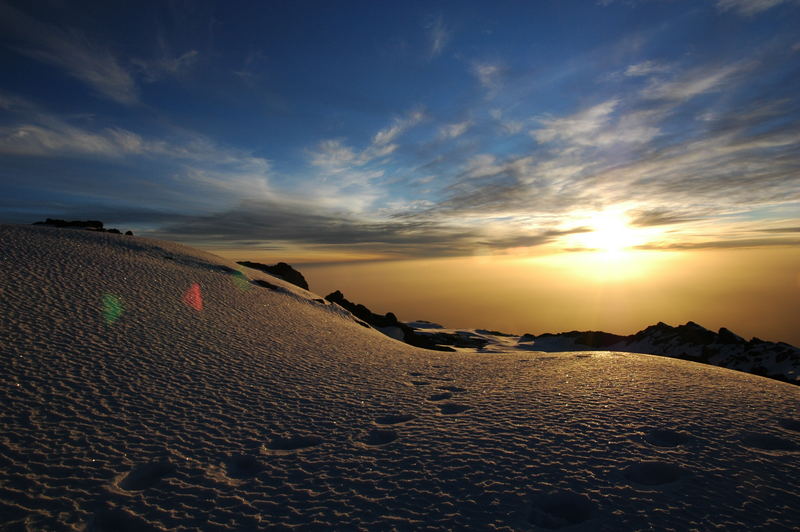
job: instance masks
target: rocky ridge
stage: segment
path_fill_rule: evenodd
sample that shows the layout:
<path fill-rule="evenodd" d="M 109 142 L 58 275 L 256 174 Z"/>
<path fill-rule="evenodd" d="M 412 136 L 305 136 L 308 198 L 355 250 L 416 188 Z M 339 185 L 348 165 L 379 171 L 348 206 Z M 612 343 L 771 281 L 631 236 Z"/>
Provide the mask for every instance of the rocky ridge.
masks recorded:
<path fill-rule="evenodd" d="M 528 334 L 517 336 L 482 330 L 461 330 L 443 329 L 438 325 L 427 327 L 425 323 L 413 322 L 423 326 L 415 330 L 416 334 L 426 335 L 432 338 L 456 334 L 485 342 L 478 352 L 538 351 L 551 352 L 599 350 L 649 354 L 698 362 L 759 375 L 795 384 L 800 384 L 800 349 L 784 342 L 770 342 L 755 338 L 747 340 L 723 327 L 717 333 L 691 321 L 683 325 L 673 326 L 660 322 L 631 335 L 618 335 L 600 331 L 573 331 L 554 334 L 546 333 L 538 335 Z"/>
<path fill-rule="evenodd" d="M 306 290 L 309 290 L 309 286 L 303 275 L 297 270 L 285 262 L 279 262 L 273 265 L 267 265 L 260 263 L 249 261 L 238 261 L 237 264 L 275 276 Z"/>
<path fill-rule="evenodd" d="M 98 220 L 74 220 L 70 221 L 59 219 L 54 219 L 48 218 L 44 221 L 35 222 L 31 225 L 41 225 L 60 228 L 70 228 L 81 229 L 99 232 L 104 232 L 116 234 L 122 234 L 122 232 L 115 228 L 105 228 L 103 222 Z M 124 235 L 133 236 L 133 231 L 126 231 Z"/>

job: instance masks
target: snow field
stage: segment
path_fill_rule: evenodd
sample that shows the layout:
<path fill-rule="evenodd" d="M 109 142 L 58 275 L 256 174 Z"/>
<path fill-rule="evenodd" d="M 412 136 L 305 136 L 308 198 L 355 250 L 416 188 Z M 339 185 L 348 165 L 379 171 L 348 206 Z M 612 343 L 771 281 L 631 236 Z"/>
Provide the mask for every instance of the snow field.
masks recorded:
<path fill-rule="evenodd" d="M 796 386 L 715 367 L 666 358 L 609 352 L 477 354 L 418 350 L 355 323 L 347 313 L 273 277 L 249 270 L 244 280 L 231 262 L 182 246 L 132 237 L 37 227 L 0 227 L 0 322 L 3 431 L 0 437 L 0 522 L 3 529 L 100 530 L 253 530 L 265 528 L 451 529 L 456 528 L 606 530 L 635 529 L 711 529 L 792 530 L 800 520 L 800 392 Z"/>

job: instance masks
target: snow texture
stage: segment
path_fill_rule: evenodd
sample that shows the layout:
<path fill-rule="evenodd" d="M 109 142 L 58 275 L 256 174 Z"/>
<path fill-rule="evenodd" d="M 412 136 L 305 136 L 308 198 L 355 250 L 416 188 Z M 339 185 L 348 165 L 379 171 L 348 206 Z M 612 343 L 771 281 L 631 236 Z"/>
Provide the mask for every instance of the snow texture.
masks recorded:
<path fill-rule="evenodd" d="M 434 352 L 413 348 L 356 323 L 347 312 L 279 279 L 251 270 L 244 277 L 231 262 L 183 246 L 128 236 L 41 227 L 1 226 L 0 331 L 1 343 L 0 530 L 215 530 L 300 529 L 690 530 L 792 530 L 800 520 L 800 387 L 726 369 L 669 358 L 608 352 L 515 353 Z"/>

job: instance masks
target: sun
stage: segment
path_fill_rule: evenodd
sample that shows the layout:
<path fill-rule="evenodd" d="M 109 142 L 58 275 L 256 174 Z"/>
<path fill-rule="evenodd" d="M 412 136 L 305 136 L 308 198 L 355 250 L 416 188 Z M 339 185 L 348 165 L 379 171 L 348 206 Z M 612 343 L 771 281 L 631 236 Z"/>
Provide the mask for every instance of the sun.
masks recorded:
<path fill-rule="evenodd" d="M 629 218 L 624 209 L 616 208 L 599 211 L 574 213 L 570 218 L 570 226 L 584 228 L 583 231 L 571 234 L 561 242 L 561 252 L 551 255 L 545 260 L 554 264 L 573 275 L 605 282 L 628 280 L 650 274 L 656 265 L 652 252 L 639 248 L 654 238 L 654 231 L 648 228 L 641 228 L 629 225 Z"/>
<path fill-rule="evenodd" d="M 590 249 L 611 254 L 619 253 L 640 243 L 640 237 L 634 229 L 628 226 L 626 218 L 618 212 L 601 212 L 591 217 L 588 221 L 589 232 L 576 235 L 583 245 Z"/>
<path fill-rule="evenodd" d="M 572 249 L 590 252 L 596 255 L 602 255 L 606 258 L 613 258 L 628 254 L 635 248 L 647 242 L 652 235 L 644 229 L 630 226 L 628 217 L 622 209 L 610 209 L 608 210 L 579 214 L 573 218 L 574 225 L 585 228 L 587 230 L 570 235 L 567 243 Z"/>

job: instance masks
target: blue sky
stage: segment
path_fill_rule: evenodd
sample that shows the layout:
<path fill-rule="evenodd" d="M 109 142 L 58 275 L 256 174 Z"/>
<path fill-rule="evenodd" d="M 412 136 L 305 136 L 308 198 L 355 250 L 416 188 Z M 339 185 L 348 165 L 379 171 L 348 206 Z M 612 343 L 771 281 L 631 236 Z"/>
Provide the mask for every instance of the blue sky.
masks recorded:
<path fill-rule="evenodd" d="M 412 257 L 587 249 L 592 243 L 579 237 L 599 231 L 600 220 L 619 219 L 631 232 L 630 245 L 646 249 L 693 249 L 798 245 L 800 237 L 800 3 L 791 0 L 454 2 L 166 2 L 96 3 L 51 1 L 0 2 L 2 77 L 0 81 L 0 221 L 26 223 L 47 217 L 101 219 L 108 225 L 212 248 L 355 254 Z"/>

